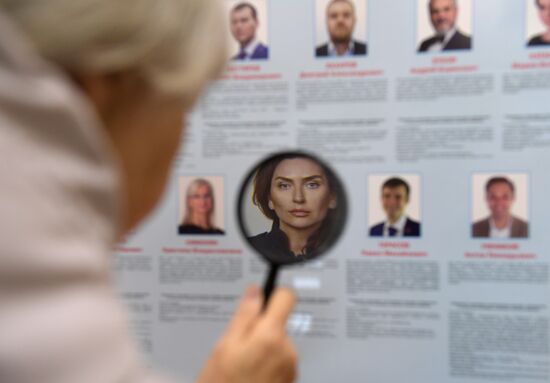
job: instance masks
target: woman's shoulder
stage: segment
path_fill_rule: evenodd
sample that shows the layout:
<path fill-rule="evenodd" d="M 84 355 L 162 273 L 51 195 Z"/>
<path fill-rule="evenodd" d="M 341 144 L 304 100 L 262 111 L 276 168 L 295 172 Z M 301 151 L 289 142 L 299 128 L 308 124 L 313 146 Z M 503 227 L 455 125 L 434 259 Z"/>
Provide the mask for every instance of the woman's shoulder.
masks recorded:
<path fill-rule="evenodd" d="M 261 233 L 254 236 L 248 237 L 248 239 L 253 245 L 256 244 L 260 244 L 270 240 L 270 233 L 268 232 L 263 232 L 265 233 Z"/>
<path fill-rule="evenodd" d="M 284 265 L 300 262 L 306 259 L 302 256 L 295 256 L 288 247 L 288 239 L 280 232 L 276 230 L 269 232 L 265 232 L 248 238 L 249 243 L 261 254 L 263 258 L 275 264 Z"/>

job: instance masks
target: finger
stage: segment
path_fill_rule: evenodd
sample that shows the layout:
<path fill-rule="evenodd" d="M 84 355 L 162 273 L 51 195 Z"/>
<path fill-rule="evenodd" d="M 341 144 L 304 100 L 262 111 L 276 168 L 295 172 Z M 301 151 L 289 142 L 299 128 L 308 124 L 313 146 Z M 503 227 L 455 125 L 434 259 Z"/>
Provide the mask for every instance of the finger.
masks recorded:
<path fill-rule="evenodd" d="M 232 319 L 226 331 L 227 336 L 236 338 L 245 335 L 250 329 L 261 312 L 262 298 L 260 290 L 257 286 L 249 286 L 246 290 L 241 299 L 238 307 L 234 314 Z"/>
<path fill-rule="evenodd" d="M 295 304 L 295 298 L 294 294 L 290 289 L 284 288 L 277 288 L 274 292 L 271 297 L 264 315 L 264 320 L 268 321 L 278 326 L 285 326 L 289 316 L 293 309 Z"/>
<path fill-rule="evenodd" d="M 281 372 L 281 382 L 289 383 L 295 381 L 298 374 L 297 367 L 297 359 L 298 361 L 297 353 L 293 345 L 288 341 L 287 341 L 283 352 L 285 356 L 283 361 L 283 365 L 277 370 Z"/>

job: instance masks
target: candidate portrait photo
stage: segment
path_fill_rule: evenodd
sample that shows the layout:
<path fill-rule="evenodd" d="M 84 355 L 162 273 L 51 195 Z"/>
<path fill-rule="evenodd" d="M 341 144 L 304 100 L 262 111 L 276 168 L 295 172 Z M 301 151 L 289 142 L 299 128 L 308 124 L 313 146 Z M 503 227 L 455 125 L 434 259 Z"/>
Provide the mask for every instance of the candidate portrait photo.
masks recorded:
<path fill-rule="evenodd" d="M 422 233 L 421 224 L 421 211 L 420 207 L 421 195 L 420 176 L 416 174 L 376 174 L 368 176 L 368 236 L 373 237 L 386 237 L 390 238 L 411 237 L 420 237 Z"/>
<path fill-rule="evenodd" d="M 221 235 L 225 234 L 224 225 L 224 180 L 222 176 L 180 176 L 178 184 L 178 204 L 179 208 L 178 221 L 178 234 L 183 235 Z"/>
<path fill-rule="evenodd" d="M 316 29 L 315 56 L 329 58 L 366 56 L 368 52 L 367 35 L 367 0 L 315 0 Z"/>
<path fill-rule="evenodd" d="M 490 238 L 494 239 L 529 238 L 528 184 L 528 175 L 519 173 L 496 173 L 494 174 L 473 174 L 472 179 L 472 213 L 471 236 L 475 238 Z"/>
<path fill-rule="evenodd" d="M 231 36 L 229 49 L 230 53 L 230 60 L 237 61 L 246 61 L 267 60 L 270 56 L 270 51 L 268 43 L 268 0 L 255 0 L 239 1 L 231 0 L 227 2 L 228 12 L 228 22 Z"/>
<path fill-rule="evenodd" d="M 526 39 L 528 47 L 535 47 L 539 48 L 543 47 L 550 48 L 550 0 L 526 0 Z"/>
<path fill-rule="evenodd" d="M 423 53 L 427 52 L 432 53 L 452 51 L 466 51 L 472 49 L 473 45 L 472 30 L 472 0 L 416 0 L 417 6 L 417 19 L 416 42 L 417 52 Z"/>

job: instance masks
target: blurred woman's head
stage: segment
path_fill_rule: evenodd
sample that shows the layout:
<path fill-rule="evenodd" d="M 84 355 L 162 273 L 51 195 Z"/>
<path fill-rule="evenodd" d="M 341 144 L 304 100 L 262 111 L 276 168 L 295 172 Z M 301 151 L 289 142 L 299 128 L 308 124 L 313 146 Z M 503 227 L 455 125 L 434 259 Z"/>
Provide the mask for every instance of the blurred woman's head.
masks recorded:
<path fill-rule="evenodd" d="M 41 56 L 58 67 L 63 74 L 79 88 L 91 104 L 100 120 L 118 160 L 121 172 L 121 187 L 125 204 L 124 230 L 132 227 L 151 211 L 159 199 L 167 183 L 171 164 L 181 142 L 185 113 L 189 111 L 208 81 L 216 77 L 221 70 L 226 57 L 223 7 L 218 0 L 0 0 L 0 10 L 8 16 Z"/>
<path fill-rule="evenodd" d="M 132 72 L 136 79 L 146 82 L 152 89 L 164 94 L 176 94 L 184 97 L 188 104 L 192 104 L 207 81 L 217 75 L 223 64 L 225 57 L 224 15 L 218 0 L 53 0 L 0 0 L 0 7 L 19 27 L 42 56 L 70 72 L 80 74 L 86 73 L 109 74 Z"/>

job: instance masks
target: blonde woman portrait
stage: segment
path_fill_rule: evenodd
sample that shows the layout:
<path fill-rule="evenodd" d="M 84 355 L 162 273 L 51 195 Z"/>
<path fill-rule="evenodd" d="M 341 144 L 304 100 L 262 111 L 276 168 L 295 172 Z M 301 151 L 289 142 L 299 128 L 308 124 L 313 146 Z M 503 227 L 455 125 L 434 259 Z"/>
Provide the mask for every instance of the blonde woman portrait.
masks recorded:
<path fill-rule="evenodd" d="M 214 190 L 212 184 L 207 180 L 203 178 L 197 178 L 190 182 L 185 194 L 183 203 L 185 204 L 185 214 L 183 220 L 178 228 L 178 234 L 216 234 L 223 235 L 224 231 L 217 227 L 213 223 L 215 208 L 215 203 Z"/>

